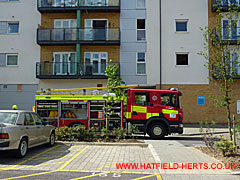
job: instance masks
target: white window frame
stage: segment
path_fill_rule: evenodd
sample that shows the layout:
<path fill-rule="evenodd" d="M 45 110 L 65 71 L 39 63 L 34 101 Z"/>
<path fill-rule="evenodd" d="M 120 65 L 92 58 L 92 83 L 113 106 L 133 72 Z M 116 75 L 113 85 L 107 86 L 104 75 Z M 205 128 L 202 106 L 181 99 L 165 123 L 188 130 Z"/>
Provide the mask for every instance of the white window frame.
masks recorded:
<path fill-rule="evenodd" d="M 146 19 L 144 18 L 137 18 L 136 21 L 136 42 L 146 42 L 146 38 L 147 40 L 146 35 Z M 137 28 L 137 24 L 138 20 L 145 20 L 145 29 L 139 29 Z M 137 36 L 138 38 L 138 30 L 141 31 L 145 31 L 145 39 L 143 40 L 138 40 Z"/>
<path fill-rule="evenodd" d="M 189 67 L 190 66 L 190 62 L 189 59 L 190 59 L 189 56 L 190 58 L 189 52 L 176 52 L 175 55 L 175 66 L 178 67 Z M 177 55 L 188 55 L 188 65 L 177 65 Z"/>
<path fill-rule="evenodd" d="M 189 33 L 189 20 L 187 19 L 175 19 L 175 33 Z M 177 31 L 177 22 L 186 22 L 187 27 L 187 31 Z"/>
<path fill-rule="evenodd" d="M 5 1 L 1 1 L 0 3 L 16 3 L 20 2 L 20 0 L 10 1 L 11 0 L 7 0 Z"/>
<path fill-rule="evenodd" d="M 106 68 L 108 66 L 109 60 L 108 56 L 108 52 L 84 52 L 84 64 L 85 66 L 85 61 L 86 53 L 89 53 L 90 55 L 90 64 L 93 65 L 93 59 L 94 61 L 93 57 L 93 54 L 99 54 L 100 57 L 102 53 L 103 54 L 106 54 Z M 105 73 L 104 74 L 97 72 L 99 73 L 93 73 L 93 75 L 104 75 Z M 100 67 L 101 63 L 100 61 L 98 65 L 99 65 Z"/>
<path fill-rule="evenodd" d="M 7 34 L 19 34 L 20 32 L 20 25 L 19 21 L 7 21 Z M 9 24 L 17 24 L 18 22 L 18 28 L 19 26 L 18 31 L 17 33 L 9 33 L 8 29 L 9 31 Z"/>
<path fill-rule="evenodd" d="M 14 53 L 12 54 L 10 53 L 6 53 L 6 67 L 15 67 L 19 66 L 19 58 L 18 54 Z M 8 56 L 12 56 L 15 55 L 17 56 L 17 65 L 8 65 Z"/>
<path fill-rule="evenodd" d="M 136 9 L 146 9 L 146 0 L 144 0 L 145 2 L 145 7 L 138 7 L 138 1 L 140 0 L 136 0 Z"/>
<path fill-rule="evenodd" d="M 147 71 L 146 67 L 146 63 L 147 65 L 146 60 L 146 52 L 142 51 L 138 51 L 137 53 L 136 51 L 136 75 L 141 76 L 141 75 L 145 76 L 146 74 L 146 69 Z M 138 74 L 138 72 L 137 69 L 138 71 L 137 66 L 138 64 L 145 64 L 145 74 Z M 145 62 L 138 62 L 138 53 L 144 53 L 145 55 Z"/>

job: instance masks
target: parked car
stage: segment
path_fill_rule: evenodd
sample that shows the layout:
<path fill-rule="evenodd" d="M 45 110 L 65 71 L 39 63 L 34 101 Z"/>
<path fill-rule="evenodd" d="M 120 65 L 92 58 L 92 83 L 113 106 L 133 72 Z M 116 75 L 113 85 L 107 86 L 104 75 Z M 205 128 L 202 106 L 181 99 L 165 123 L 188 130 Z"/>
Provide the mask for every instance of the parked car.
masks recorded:
<path fill-rule="evenodd" d="M 15 150 L 17 157 L 24 157 L 27 153 L 28 149 L 39 145 L 46 144 L 50 146 L 54 146 L 55 142 L 55 127 L 50 125 L 46 122 L 41 119 L 38 114 L 29 111 L 13 110 L 0 110 L 0 150 Z"/>

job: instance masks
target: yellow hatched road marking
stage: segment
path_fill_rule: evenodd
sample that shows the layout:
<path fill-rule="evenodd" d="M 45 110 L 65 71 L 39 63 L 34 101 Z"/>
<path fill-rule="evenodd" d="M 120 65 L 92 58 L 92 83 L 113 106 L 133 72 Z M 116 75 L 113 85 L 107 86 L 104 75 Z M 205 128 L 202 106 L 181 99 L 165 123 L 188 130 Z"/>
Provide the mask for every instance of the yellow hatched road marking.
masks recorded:
<path fill-rule="evenodd" d="M 53 171 L 45 172 L 38 173 L 26 175 L 21 176 L 13 177 L 2 179 L 0 179 L 1 180 L 5 180 L 18 179 L 28 177 L 37 176 L 41 175 L 48 174 L 60 171 L 64 168 L 75 159 L 86 150 L 89 146 L 86 146 L 85 148 L 78 153 L 76 155 L 66 162 L 65 163 L 65 164 L 58 169 Z M 43 152 L 47 152 L 49 151 L 45 151 Z M 32 160 L 33 158 L 33 157 L 31 158 Z M 44 153 L 39 153 L 42 154 Z M 37 156 L 33 156 L 35 157 Z"/>
<path fill-rule="evenodd" d="M 76 180 L 90 178 L 95 176 L 99 176 L 101 173 L 98 174 L 90 175 L 82 177 L 71 179 L 69 180 Z"/>
<path fill-rule="evenodd" d="M 162 180 L 162 178 L 160 174 L 158 174 L 156 175 L 157 179 L 158 180 Z"/>
<path fill-rule="evenodd" d="M 88 148 L 90 147 L 88 146 L 87 146 L 83 149 L 73 157 L 69 160 L 61 167 L 57 170 L 59 171 L 63 169 L 70 163 L 75 159 L 81 154 Z"/>
<path fill-rule="evenodd" d="M 5 168 L 4 170 L 9 170 L 13 169 L 22 164 L 26 162 L 30 161 L 35 158 L 41 155 L 46 153 L 47 152 L 52 150 L 60 146 L 55 146 L 38 154 L 23 161 L 9 168 Z M 4 171 L 2 170 L 0 170 L 0 171 Z"/>
<path fill-rule="evenodd" d="M 72 157 L 74 155 L 65 155 L 61 156 L 52 156 L 48 157 L 38 158 L 33 159 L 34 161 L 38 160 L 47 159 L 57 158 L 66 157 Z"/>
<path fill-rule="evenodd" d="M 0 179 L 1 180 L 5 180 L 18 179 L 28 177 L 41 175 L 48 174 L 55 172 L 57 172 L 57 170 L 53 171 L 46 172 L 38 173 L 27 175 L 20 176 L 7 178 L 3 179 Z"/>
<path fill-rule="evenodd" d="M 55 162 L 57 163 L 52 163 L 42 164 L 36 165 L 32 165 L 21 167 L 15 168 L 14 170 L 24 169 L 27 168 L 38 167 L 51 165 L 56 164 L 61 164 L 66 162 Z"/>
<path fill-rule="evenodd" d="M 157 175 L 153 174 L 151 175 L 145 176 L 133 179 L 131 180 L 138 180 L 147 178 L 152 177 Z"/>

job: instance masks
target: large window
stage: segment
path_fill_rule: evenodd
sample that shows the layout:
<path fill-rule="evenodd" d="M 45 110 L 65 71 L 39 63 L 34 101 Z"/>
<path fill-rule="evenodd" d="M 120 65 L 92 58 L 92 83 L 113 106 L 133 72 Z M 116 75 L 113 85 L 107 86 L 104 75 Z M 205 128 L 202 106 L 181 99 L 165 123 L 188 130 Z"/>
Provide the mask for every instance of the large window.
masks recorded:
<path fill-rule="evenodd" d="M 108 63 L 108 56 L 107 52 L 85 52 L 85 57 L 84 59 L 85 63 L 84 65 L 85 75 L 104 75 L 105 73 L 106 68 Z"/>
<path fill-rule="evenodd" d="M 0 21 L 0 34 L 15 34 L 19 33 L 19 22 L 12 22 Z"/>
<path fill-rule="evenodd" d="M 18 54 L 12 54 L 0 53 L 0 66 L 18 66 Z"/>
<path fill-rule="evenodd" d="M 145 21 L 145 19 L 137 19 L 137 41 L 145 41 L 146 37 Z"/>
<path fill-rule="evenodd" d="M 145 0 L 137 0 L 137 7 L 138 9 L 142 9 L 145 8 Z"/>
<path fill-rule="evenodd" d="M 138 52 L 137 55 L 137 74 L 140 75 L 145 75 L 146 73 L 146 65 L 145 52 Z"/>
<path fill-rule="evenodd" d="M 188 32 L 188 20 L 176 20 L 176 32 Z"/>

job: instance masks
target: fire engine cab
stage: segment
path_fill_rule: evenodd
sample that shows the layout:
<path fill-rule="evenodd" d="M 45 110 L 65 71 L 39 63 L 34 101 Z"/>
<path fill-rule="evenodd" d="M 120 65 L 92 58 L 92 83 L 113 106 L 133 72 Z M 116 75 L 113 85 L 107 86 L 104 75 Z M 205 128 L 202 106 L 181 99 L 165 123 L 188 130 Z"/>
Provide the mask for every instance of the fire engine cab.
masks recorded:
<path fill-rule="evenodd" d="M 173 134 L 171 133 L 176 133 L 183 134 L 183 123 L 182 125 L 183 117 L 183 112 L 180 106 L 180 97 L 182 94 L 181 92 L 174 89 L 170 90 L 165 90 L 143 89 L 128 89 L 127 92 L 127 101 L 126 120 L 132 124 L 137 126 L 139 130 L 145 134 L 147 133 L 151 138 L 156 139 L 162 138 L 166 135 Z"/>
<path fill-rule="evenodd" d="M 162 138 L 167 135 L 174 133 L 183 134 L 183 112 L 180 106 L 180 97 L 182 93 L 176 89 L 166 90 L 144 89 L 133 88 L 139 86 L 118 86 L 121 88 L 127 88 L 124 98 L 121 102 L 114 103 L 108 101 L 109 96 L 114 96 L 114 94 L 104 92 L 103 90 L 107 87 L 93 88 L 83 88 L 73 89 L 37 91 L 37 94 L 35 98 L 35 110 L 40 116 L 51 124 L 57 127 L 68 126 L 72 127 L 82 125 L 86 126 L 87 129 L 92 128 L 100 132 L 103 127 L 106 127 L 110 131 L 117 127 L 126 128 L 130 124 L 135 125 L 142 134 L 148 134 L 151 138 L 156 139 Z M 79 91 L 83 92 L 81 95 Z M 92 91 L 89 93 L 86 91 Z"/>

